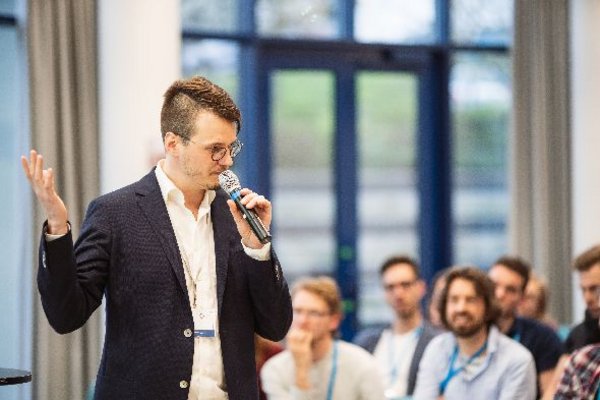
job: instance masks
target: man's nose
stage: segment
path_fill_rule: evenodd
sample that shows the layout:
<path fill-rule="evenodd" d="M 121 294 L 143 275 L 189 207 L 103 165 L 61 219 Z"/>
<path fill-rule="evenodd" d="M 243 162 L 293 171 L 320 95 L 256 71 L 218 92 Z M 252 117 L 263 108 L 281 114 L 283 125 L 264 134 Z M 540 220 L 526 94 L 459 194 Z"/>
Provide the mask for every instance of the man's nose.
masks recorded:
<path fill-rule="evenodd" d="M 504 288 L 500 286 L 496 286 L 495 291 L 495 297 L 498 299 L 500 299 L 504 297 L 506 292 L 505 292 Z"/>

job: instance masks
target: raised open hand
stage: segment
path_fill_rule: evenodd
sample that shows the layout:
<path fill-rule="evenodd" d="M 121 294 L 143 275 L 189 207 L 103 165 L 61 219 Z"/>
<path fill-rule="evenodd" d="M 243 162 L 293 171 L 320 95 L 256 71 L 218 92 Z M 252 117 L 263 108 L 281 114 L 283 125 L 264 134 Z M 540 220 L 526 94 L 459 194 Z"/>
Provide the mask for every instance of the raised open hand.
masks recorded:
<path fill-rule="evenodd" d="M 65 204 L 55 191 L 54 174 L 52 168 L 43 169 L 43 156 L 32 149 L 30 153 L 29 161 L 25 156 L 21 156 L 21 162 L 26 176 L 36 196 L 46 215 L 48 222 L 48 233 L 53 234 L 65 234 L 68 232 L 67 217 L 67 210 Z"/>

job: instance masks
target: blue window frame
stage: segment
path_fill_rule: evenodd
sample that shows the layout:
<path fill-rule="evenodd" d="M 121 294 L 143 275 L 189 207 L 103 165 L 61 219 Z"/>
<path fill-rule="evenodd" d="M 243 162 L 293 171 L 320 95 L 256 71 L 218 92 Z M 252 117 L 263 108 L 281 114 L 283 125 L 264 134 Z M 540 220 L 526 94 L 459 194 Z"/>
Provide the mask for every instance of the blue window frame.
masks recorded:
<path fill-rule="evenodd" d="M 480 140 L 479 131 L 461 133 L 464 126 L 477 126 L 490 138 L 493 132 L 485 124 L 481 129 L 479 109 L 471 110 L 471 124 L 456 123 L 463 121 L 461 97 L 455 97 L 457 77 L 457 55 L 472 54 L 492 54 L 508 60 L 510 23 L 502 20 L 489 29 L 478 22 L 494 17 L 484 13 L 478 20 L 470 17 L 473 11 L 493 7 L 496 14 L 509 15 L 512 10 L 511 2 L 506 0 L 462 0 L 451 3 L 443 0 L 430 0 L 435 13 L 433 38 L 420 43 L 406 41 L 378 43 L 374 39 L 363 43 L 355 39 L 356 10 L 354 1 L 311 0 L 312 10 L 326 10 L 331 14 L 311 16 L 318 21 L 334 16 L 337 33 L 324 29 L 323 37 L 318 36 L 319 29 L 314 29 L 310 38 L 261 32 L 257 22 L 257 5 L 264 7 L 269 1 L 239 0 L 227 2 L 229 9 L 237 12 L 237 28 L 220 31 L 197 25 L 183 27 L 183 43 L 221 41 L 237 48 L 236 97 L 244 114 L 243 132 L 245 147 L 236 167 L 245 184 L 270 196 L 275 192 L 273 172 L 277 167 L 273 120 L 273 75 L 283 71 L 327 71 L 333 75 L 332 106 L 333 133 L 331 158 L 333 179 L 334 215 L 330 233 L 334 239 L 334 265 L 323 266 L 321 271 L 334 275 L 339 282 L 345 300 L 346 316 L 342 328 L 342 335 L 349 339 L 360 325 L 373 322 L 359 317 L 359 307 L 366 307 L 364 265 L 359 265 L 360 231 L 360 143 L 357 125 L 358 106 L 357 75 L 366 71 L 404 73 L 414 77 L 417 87 L 417 131 L 414 150 L 415 188 L 418 199 L 418 214 L 412 229 L 416 234 L 417 249 L 413 255 L 419 259 L 424 278 L 430 281 L 437 271 L 451 265 L 458 260 L 486 267 L 498 254 L 477 255 L 470 246 L 459 245 L 466 240 L 483 232 L 497 232 L 489 237 L 497 244 L 493 250 L 502 250 L 506 233 L 506 211 L 502 207 L 492 223 L 474 224 L 459 211 L 471 206 L 462 194 L 472 186 L 462 186 L 463 176 L 456 170 L 473 165 L 456 156 L 456 145 L 469 140 Z M 284 229 L 277 219 L 286 215 L 274 215 L 275 244 L 278 231 Z M 505 180 L 500 179 L 501 185 L 494 187 L 507 197 Z M 506 127 L 501 127 L 499 141 L 506 140 Z M 210 75 L 210 71 L 199 68 L 192 72 Z M 488 191 L 489 184 L 479 182 L 479 188 Z M 227 86 L 232 84 L 215 77 L 217 83 Z M 499 118 L 508 119 L 506 109 Z M 478 172 L 474 169 L 464 168 L 459 171 Z M 399 242 L 398 251 L 403 252 L 403 244 Z M 307 265 L 306 271 L 318 272 Z M 390 254 L 380 254 L 381 260 Z M 452 29 L 453 24 L 461 29 Z"/>

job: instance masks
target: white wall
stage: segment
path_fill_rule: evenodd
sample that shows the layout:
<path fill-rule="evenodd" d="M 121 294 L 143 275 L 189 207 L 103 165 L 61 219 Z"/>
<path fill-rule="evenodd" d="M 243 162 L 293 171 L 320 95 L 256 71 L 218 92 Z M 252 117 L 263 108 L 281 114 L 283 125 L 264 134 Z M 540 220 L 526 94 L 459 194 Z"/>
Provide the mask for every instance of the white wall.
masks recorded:
<path fill-rule="evenodd" d="M 572 145 L 572 178 L 573 251 L 575 256 L 590 246 L 600 242 L 600 159 L 599 155 L 600 149 L 600 47 L 596 39 L 600 36 L 600 0 L 575 0 L 570 2 L 571 34 L 571 117 Z M 577 279 L 575 275 L 573 295 L 575 300 L 573 317 L 575 321 L 581 320 L 585 306 L 582 301 Z"/>
<path fill-rule="evenodd" d="M 160 128 L 160 110 L 162 103 L 162 96 L 170 84 L 180 76 L 181 63 L 180 59 L 181 37 L 179 0 L 104 0 L 98 2 L 99 56 L 100 158 L 101 193 L 107 192 L 136 181 L 148 172 L 162 151 Z"/>

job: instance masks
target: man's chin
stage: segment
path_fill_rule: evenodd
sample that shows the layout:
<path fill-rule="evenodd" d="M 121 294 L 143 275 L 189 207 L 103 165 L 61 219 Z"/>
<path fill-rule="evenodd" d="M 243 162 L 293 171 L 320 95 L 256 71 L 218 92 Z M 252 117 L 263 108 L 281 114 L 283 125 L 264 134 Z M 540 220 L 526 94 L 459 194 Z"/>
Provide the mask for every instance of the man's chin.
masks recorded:
<path fill-rule="evenodd" d="M 456 336 L 460 338 L 468 338 L 473 336 L 481 330 L 485 328 L 485 326 L 483 325 L 471 325 L 467 326 L 451 326 L 451 330 L 454 334 Z"/>

